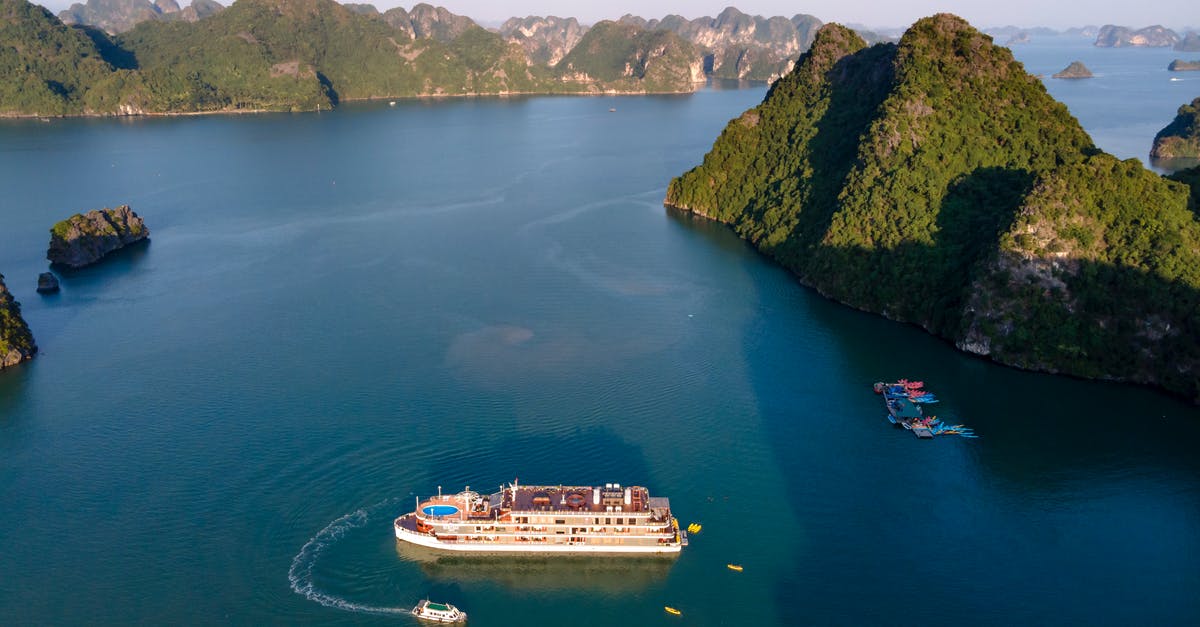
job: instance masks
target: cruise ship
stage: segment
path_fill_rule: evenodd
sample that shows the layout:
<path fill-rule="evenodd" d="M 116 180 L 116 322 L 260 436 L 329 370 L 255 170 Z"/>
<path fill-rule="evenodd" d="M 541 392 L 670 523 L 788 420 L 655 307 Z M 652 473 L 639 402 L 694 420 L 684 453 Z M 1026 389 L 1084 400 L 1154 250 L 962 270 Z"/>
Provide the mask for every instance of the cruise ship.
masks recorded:
<path fill-rule="evenodd" d="M 647 488 L 610 483 L 603 486 L 570 486 L 520 485 L 515 481 L 487 497 L 467 487 L 455 495 L 439 495 L 425 500 L 417 499 L 416 509 L 394 520 L 395 535 L 399 540 L 431 548 L 465 552 L 659 554 L 677 554 L 687 543 L 686 534 L 672 516 L 668 498 L 650 496 Z"/>

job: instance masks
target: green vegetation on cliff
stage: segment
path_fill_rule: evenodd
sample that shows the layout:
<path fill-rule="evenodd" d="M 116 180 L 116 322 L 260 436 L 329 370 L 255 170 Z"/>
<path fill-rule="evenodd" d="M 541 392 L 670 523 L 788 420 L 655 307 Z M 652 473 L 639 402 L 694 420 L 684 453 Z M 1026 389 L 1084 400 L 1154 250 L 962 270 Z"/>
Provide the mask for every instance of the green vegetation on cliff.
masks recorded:
<path fill-rule="evenodd" d="M 1150 155 L 1157 159 L 1184 158 L 1200 158 L 1200 96 L 1189 103 L 1180 107 L 1174 120 L 1156 134 Z"/>
<path fill-rule="evenodd" d="M 13 299 L 4 282 L 4 277 L 0 274 L 0 369 L 14 365 L 32 357 L 38 351 L 32 335 L 20 312 L 20 305 Z"/>
<path fill-rule="evenodd" d="M 122 94 L 136 90 L 137 77 L 128 71 L 117 70 L 105 60 L 93 40 L 83 31 L 65 26 L 44 8 L 21 0 L 0 0 L 0 114 L 13 111 L 37 115 L 53 115 L 76 114 L 94 111 L 115 111 L 121 104 Z"/>
<path fill-rule="evenodd" d="M 692 91 L 700 63 L 698 52 L 672 34 L 600 29 L 572 61 L 593 77 L 582 81 L 577 70 L 564 71 L 530 63 L 524 48 L 447 12 L 420 4 L 395 26 L 382 16 L 360 13 L 329 0 L 239 0 L 229 8 L 198 22 L 150 20 L 113 39 L 98 30 L 66 27 L 46 11 L 23 0 L 0 1 L 0 115 L 50 115 L 188 112 L 252 110 L 307 110 L 329 107 L 344 99 L 477 94 Z M 416 28 L 442 37 L 413 37 Z"/>
<path fill-rule="evenodd" d="M 867 46 L 854 32 L 837 25 L 826 25 L 793 72 L 774 85 L 762 104 L 730 122 L 701 165 L 670 182 L 666 203 L 723 221 L 823 293 L 847 304 L 920 325 L 970 351 L 1028 368 L 1154 383 L 1183 394 L 1200 395 L 1200 318 L 1196 308 L 1200 277 L 1200 227 L 1187 207 L 1187 188 L 1100 153 L 1073 117 L 1010 54 L 956 16 L 938 15 L 915 23 L 896 45 Z"/>

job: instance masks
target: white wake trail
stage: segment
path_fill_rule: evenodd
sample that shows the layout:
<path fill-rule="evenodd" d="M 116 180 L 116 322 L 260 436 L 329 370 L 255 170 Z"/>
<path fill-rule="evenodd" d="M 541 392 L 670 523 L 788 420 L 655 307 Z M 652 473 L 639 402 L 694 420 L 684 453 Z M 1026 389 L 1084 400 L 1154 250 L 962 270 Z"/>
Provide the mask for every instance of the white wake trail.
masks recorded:
<path fill-rule="evenodd" d="M 313 570 L 325 550 L 339 540 L 349 531 L 363 527 L 369 522 L 371 510 L 376 510 L 392 501 L 385 501 L 368 508 L 360 509 L 336 519 L 310 539 L 293 559 L 288 575 L 291 587 L 295 592 L 322 605 L 347 611 L 387 615 L 410 614 L 410 608 L 376 606 L 361 604 L 328 593 L 318 589 L 313 582 Z"/>

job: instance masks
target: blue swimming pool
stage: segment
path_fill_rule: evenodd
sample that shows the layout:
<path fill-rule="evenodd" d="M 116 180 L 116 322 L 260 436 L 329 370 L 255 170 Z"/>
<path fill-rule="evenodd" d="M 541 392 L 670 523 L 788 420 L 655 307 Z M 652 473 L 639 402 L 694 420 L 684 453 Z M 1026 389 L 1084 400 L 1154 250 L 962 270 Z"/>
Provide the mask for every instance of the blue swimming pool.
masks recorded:
<path fill-rule="evenodd" d="M 428 516 L 447 516 L 455 514 L 459 511 L 458 507 L 451 505 L 428 505 L 421 509 L 423 513 Z"/>

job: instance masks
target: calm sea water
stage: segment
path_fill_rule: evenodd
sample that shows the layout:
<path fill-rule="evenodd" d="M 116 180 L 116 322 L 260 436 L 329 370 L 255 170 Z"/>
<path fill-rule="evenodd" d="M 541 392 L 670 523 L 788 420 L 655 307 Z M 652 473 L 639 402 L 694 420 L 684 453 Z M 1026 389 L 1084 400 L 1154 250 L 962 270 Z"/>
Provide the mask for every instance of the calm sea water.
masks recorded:
<path fill-rule="evenodd" d="M 1200 616 L 1200 410 L 1150 390 L 1019 372 L 966 356 L 922 332 L 828 302 L 797 284 L 722 227 L 668 213 L 660 206 L 668 179 L 698 162 L 726 121 L 762 98 L 762 87 L 677 97 L 478 100 L 348 106 L 332 114 L 0 124 L 0 265 L 43 349 L 34 361 L 0 375 L 0 620 L 7 624 L 240 623 L 413 624 L 399 613 L 424 596 L 457 603 L 480 625 L 1010 624 L 1186 624 Z M 681 520 L 705 525 L 677 561 L 442 559 L 396 546 L 390 520 L 436 488 L 485 490 L 516 477 L 526 483 L 641 483 L 670 498 Z M 35 295 L 50 224 L 77 210 L 128 202 L 149 221 L 153 240 L 96 267 L 64 275 L 61 295 Z M 899 376 L 921 377 L 941 396 L 940 417 L 973 426 L 982 438 L 919 441 L 888 426 L 870 383 Z M 1167 121 L 1072 108 L 1108 149 L 1142 144 L 1129 130 Z"/>
<path fill-rule="evenodd" d="M 1173 59 L 1200 59 L 1200 54 L 1176 51 L 1169 48 L 1099 48 L 1091 45 L 1094 39 L 1069 36 L 1033 37 L 1030 43 L 1011 46 L 1014 56 L 1026 66 L 1027 71 L 1042 75 L 1050 94 L 1068 106 L 1102 149 L 1123 159 L 1137 158 L 1148 164 L 1154 135 L 1173 120 L 1179 107 L 1200 96 L 1200 72 L 1170 72 L 1167 67 Z M 1053 79 L 1052 75 L 1062 70 L 1074 60 L 1082 61 L 1093 73 L 1093 79 L 1072 80 Z M 1161 171 L 1197 165 L 1197 160 L 1181 161 L 1171 164 L 1152 164 Z"/>

